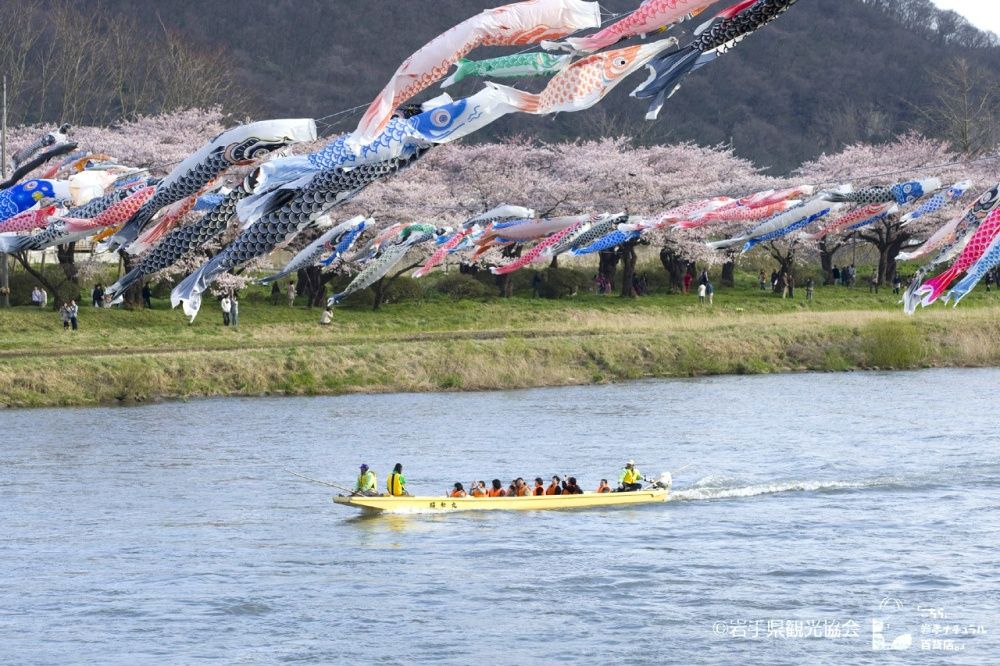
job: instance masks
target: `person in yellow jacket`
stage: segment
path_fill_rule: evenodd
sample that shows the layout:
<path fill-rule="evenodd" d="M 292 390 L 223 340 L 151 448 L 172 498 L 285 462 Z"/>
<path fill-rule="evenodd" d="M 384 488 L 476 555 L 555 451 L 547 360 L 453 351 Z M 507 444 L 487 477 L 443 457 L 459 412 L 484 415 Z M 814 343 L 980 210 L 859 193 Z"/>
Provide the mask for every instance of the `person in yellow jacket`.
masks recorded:
<path fill-rule="evenodd" d="M 354 493 L 369 496 L 377 495 L 377 480 L 375 472 L 371 470 L 367 464 L 360 465 L 360 473 L 358 477 Z"/>
<path fill-rule="evenodd" d="M 392 472 L 387 479 L 387 491 L 390 496 L 410 496 L 406 489 L 406 481 L 405 477 L 402 473 L 402 467 L 401 463 L 397 463 L 394 467 Z"/>
<path fill-rule="evenodd" d="M 619 475 L 619 491 L 621 492 L 642 490 L 642 486 L 641 482 L 642 478 L 640 471 L 636 468 L 634 460 L 629 460 Z"/>

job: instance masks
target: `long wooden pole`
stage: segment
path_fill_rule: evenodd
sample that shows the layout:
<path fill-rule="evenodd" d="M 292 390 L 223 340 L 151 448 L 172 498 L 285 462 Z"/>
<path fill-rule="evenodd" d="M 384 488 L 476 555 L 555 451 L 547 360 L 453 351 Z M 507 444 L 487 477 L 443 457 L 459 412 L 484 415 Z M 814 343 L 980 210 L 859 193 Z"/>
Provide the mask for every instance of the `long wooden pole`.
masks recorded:
<path fill-rule="evenodd" d="M 4 75 L 2 85 L 2 110 L 0 120 L 0 179 L 6 179 L 7 157 L 7 77 Z M 0 307 L 10 307 L 9 268 L 8 255 L 3 252 L 0 256 Z"/>
<path fill-rule="evenodd" d="M 352 495 L 356 494 L 354 491 L 342 486 L 317 479 L 286 469 L 285 471 L 293 475 L 312 482 L 351 493 Z"/>

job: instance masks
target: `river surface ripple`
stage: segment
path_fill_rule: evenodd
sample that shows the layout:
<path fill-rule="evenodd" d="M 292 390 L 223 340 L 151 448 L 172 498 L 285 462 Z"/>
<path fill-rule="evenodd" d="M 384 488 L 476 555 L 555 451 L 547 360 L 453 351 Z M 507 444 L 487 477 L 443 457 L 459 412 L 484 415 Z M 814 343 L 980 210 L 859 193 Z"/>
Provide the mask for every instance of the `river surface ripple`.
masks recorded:
<path fill-rule="evenodd" d="M 769 664 L 1000 663 L 1000 448 L 997 444 L 998 370 L 943 370 L 908 373 L 730 377 L 507 392 L 194 401 L 120 409 L 50 409 L 1 412 L 0 483 L 0 662 L 23 664 L 118 663 L 596 663 Z M 455 481 L 574 473 L 588 490 L 632 456 L 647 475 L 680 468 L 670 503 L 619 510 L 362 518 L 330 502 L 331 491 L 289 475 L 285 468 L 348 485 L 361 461 L 374 465 L 381 485 L 392 464 L 402 461 L 413 493 L 440 494 Z M 902 647 L 898 652 L 873 650 L 873 639 Z"/>

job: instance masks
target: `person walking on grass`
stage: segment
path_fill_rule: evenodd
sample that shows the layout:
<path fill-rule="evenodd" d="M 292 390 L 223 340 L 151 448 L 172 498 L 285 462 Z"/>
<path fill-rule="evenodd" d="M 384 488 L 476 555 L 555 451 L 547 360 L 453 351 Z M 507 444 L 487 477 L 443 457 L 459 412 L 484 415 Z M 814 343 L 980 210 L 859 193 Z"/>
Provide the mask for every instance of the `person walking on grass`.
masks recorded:
<path fill-rule="evenodd" d="M 812 301 L 814 293 L 814 281 L 811 277 L 807 279 L 805 284 L 806 288 L 806 297 L 807 301 Z"/>
<path fill-rule="evenodd" d="M 148 284 L 144 284 L 141 294 L 142 296 L 143 304 L 146 309 L 152 309 L 151 302 L 152 293 Z"/>
<path fill-rule="evenodd" d="M 60 307 L 59 312 L 63 326 L 64 330 L 68 330 L 70 325 L 69 308 L 69 302 L 64 302 L 63 306 Z"/>
<path fill-rule="evenodd" d="M 42 293 L 39 287 L 36 285 L 33 289 L 31 293 L 31 299 L 32 305 L 38 307 L 42 307 Z"/>
<path fill-rule="evenodd" d="M 707 288 L 706 284 L 699 284 L 697 292 L 698 294 L 699 304 L 704 304 L 706 300 L 707 292 Z"/>
<path fill-rule="evenodd" d="M 714 288 L 713 284 L 709 281 L 705 286 L 708 301 L 708 305 L 710 306 L 714 305 Z"/>
<path fill-rule="evenodd" d="M 289 307 L 293 307 L 295 302 L 296 294 L 296 289 L 294 281 L 290 281 L 287 288 L 287 299 Z"/>
<path fill-rule="evenodd" d="M 758 277 L 758 285 L 760 291 L 766 291 L 766 276 L 764 270 L 760 270 Z"/>
<path fill-rule="evenodd" d="M 693 281 L 693 277 L 689 271 L 685 271 L 682 281 L 683 287 L 683 293 L 688 294 L 690 290 L 691 285 Z"/>
<path fill-rule="evenodd" d="M 99 308 L 103 306 L 104 295 L 104 291 L 103 287 L 101 283 L 96 283 L 92 291 L 92 307 Z"/>
<path fill-rule="evenodd" d="M 272 306 L 277 306 L 280 302 L 281 292 L 278 282 L 273 282 L 270 293 L 271 301 Z"/>
<path fill-rule="evenodd" d="M 233 327 L 238 327 L 239 323 L 239 301 L 236 293 L 233 293 L 231 297 L 230 324 Z"/>
<path fill-rule="evenodd" d="M 227 295 L 222 298 L 220 302 L 220 306 L 222 311 L 223 322 L 224 326 L 230 326 L 230 321 L 232 304 L 230 299 Z"/>
<path fill-rule="evenodd" d="M 902 281 L 900 276 L 898 273 L 894 275 L 892 284 L 893 286 L 893 295 L 899 295 L 901 291 L 901 287 Z M 989 286 L 987 282 L 987 290 L 989 290 Z"/>

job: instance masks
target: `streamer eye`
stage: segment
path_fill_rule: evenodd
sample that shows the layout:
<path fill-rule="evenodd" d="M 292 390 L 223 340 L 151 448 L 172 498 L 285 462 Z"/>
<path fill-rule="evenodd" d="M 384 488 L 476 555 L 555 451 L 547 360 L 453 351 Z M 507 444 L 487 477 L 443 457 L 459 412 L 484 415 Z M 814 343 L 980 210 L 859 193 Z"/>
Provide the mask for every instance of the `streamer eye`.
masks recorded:
<path fill-rule="evenodd" d="M 445 127 L 450 124 L 452 117 L 450 112 L 446 109 L 439 109 L 432 112 L 430 117 L 431 123 L 437 127 Z"/>

